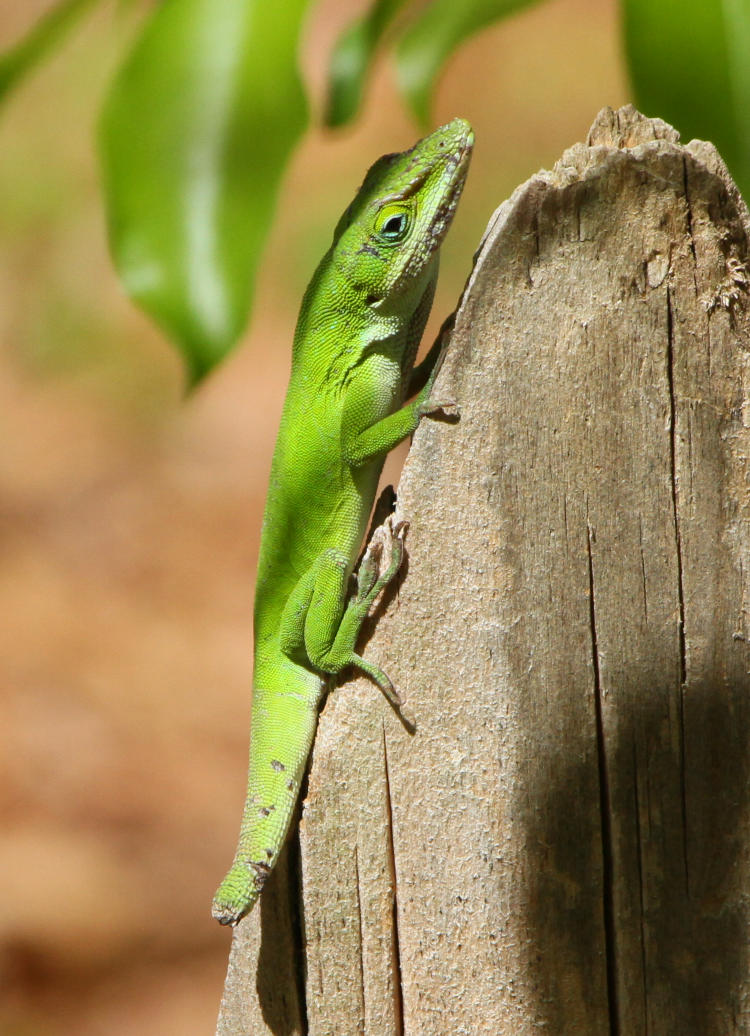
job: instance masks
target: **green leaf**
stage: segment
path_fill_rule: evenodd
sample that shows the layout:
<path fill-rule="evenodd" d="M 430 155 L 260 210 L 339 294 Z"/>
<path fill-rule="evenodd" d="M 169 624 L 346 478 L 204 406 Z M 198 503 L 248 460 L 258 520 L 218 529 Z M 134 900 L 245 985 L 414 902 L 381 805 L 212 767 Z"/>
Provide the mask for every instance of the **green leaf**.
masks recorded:
<path fill-rule="evenodd" d="M 111 246 L 116 266 L 128 293 L 168 332 L 184 353 L 192 383 L 209 371 L 235 343 L 249 315 L 252 282 L 269 227 L 284 167 L 307 122 L 306 103 L 297 68 L 297 46 L 306 0 L 165 0 L 150 19 L 115 80 L 103 112 L 100 137 Z"/>
<path fill-rule="evenodd" d="M 479 30 L 499 19 L 533 4 L 539 0 L 433 0 L 418 19 L 405 33 L 397 50 L 397 73 L 401 91 L 420 123 L 426 126 L 429 122 L 431 96 L 435 81 L 446 59 L 461 42 Z"/>
<path fill-rule="evenodd" d="M 622 0 L 626 51 L 636 102 L 646 115 L 662 117 L 675 126 L 685 140 L 696 137 L 713 141 L 721 152 L 743 193 L 750 198 L 750 6 L 745 0 Z"/>
<path fill-rule="evenodd" d="M 352 23 L 340 36 L 331 54 L 330 62 L 325 122 L 330 126 L 339 126 L 351 120 L 357 112 L 361 104 L 366 79 L 370 71 L 377 47 L 386 29 L 407 0 L 375 0 L 366 14 Z"/>
<path fill-rule="evenodd" d="M 4 101 L 9 93 L 22 79 L 53 50 L 56 44 L 62 41 L 67 33 L 88 8 L 92 7 L 99 0 L 64 0 L 40 18 L 26 36 L 0 55 L 0 102 Z"/>

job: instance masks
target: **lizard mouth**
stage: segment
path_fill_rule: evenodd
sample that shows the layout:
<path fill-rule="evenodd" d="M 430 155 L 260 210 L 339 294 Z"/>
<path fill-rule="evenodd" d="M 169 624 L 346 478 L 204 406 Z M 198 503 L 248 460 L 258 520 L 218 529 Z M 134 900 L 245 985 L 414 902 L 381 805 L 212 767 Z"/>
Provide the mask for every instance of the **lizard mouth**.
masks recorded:
<path fill-rule="evenodd" d="M 447 232 L 451 222 L 463 189 L 466 177 L 466 172 L 472 153 L 474 141 L 473 131 L 468 130 L 463 140 L 459 150 L 446 156 L 445 169 L 445 175 L 448 180 L 443 198 L 435 210 L 429 229 L 429 233 L 432 240 L 433 248 L 438 247 Z"/>
<path fill-rule="evenodd" d="M 419 269 L 423 268 L 440 246 L 450 226 L 466 180 L 466 171 L 472 155 L 474 136 L 468 124 L 461 120 L 461 133 L 456 141 L 456 130 L 451 131 L 456 144 L 442 156 L 440 163 L 439 184 L 440 197 L 424 231 L 420 249 L 413 252 L 407 264 L 401 271 L 392 289 L 398 292 Z M 435 172 L 434 164 L 418 171 L 406 186 L 387 200 L 400 201 L 415 194 Z M 435 135 L 448 132 L 453 128 L 450 124 L 441 130 L 435 131 Z"/>

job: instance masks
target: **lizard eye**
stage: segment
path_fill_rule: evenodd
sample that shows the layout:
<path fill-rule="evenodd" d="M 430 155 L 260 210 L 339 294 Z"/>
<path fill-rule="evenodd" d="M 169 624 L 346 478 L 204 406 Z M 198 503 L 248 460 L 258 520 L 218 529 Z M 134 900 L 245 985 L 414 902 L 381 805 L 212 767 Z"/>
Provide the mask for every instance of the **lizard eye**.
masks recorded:
<path fill-rule="evenodd" d="M 406 218 L 404 214 L 399 214 L 394 216 L 389 217 L 383 226 L 381 232 L 385 237 L 396 238 L 401 236 L 405 228 L 406 222 Z"/>
<path fill-rule="evenodd" d="M 403 240 L 409 229 L 409 213 L 403 209 L 393 206 L 389 206 L 381 212 L 377 222 L 376 232 L 381 239 L 388 243 L 395 243 Z"/>

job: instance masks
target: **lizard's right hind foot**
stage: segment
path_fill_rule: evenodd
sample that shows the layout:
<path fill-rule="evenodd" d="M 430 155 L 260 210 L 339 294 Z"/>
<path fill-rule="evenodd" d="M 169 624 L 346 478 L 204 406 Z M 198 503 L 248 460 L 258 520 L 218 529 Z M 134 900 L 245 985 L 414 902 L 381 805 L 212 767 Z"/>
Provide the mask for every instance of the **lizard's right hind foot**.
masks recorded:
<path fill-rule="evenodd" d="M 383 524 L 374 530 L 361 561 L 357 576 L 357 589 L 355 601 L 359 604 L 369 608 L 383 589 L 391 582 L 401 566 L 404 552 L 404 540 L 409 527 L 408 520 L 395 520 L 393 515 L 388 515 Z"/>

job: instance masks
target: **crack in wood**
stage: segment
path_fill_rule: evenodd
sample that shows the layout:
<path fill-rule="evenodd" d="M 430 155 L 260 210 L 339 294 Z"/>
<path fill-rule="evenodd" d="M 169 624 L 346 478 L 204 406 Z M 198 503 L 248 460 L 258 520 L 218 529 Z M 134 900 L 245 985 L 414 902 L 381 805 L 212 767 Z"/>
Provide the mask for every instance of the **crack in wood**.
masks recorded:
<path fill-rule="evenodd" d="M 587 519 L 587 542 L 589 597 L 589 610 L 594 686 L 596 741 L 599 785 L 600 831 L 602 858 L 602 907 L 604 928 L 609 1030 L 610 1036 L 620 1036 L 617 974 L 612 835 L 612 825 L 610 811 L 610 791 L 602 709 L 602 699 L 594 586 L 594 576 L 592 550 L 592 529 Z"/>
<path fill-rule="evenodd" d="M 644 620 L 647 627 L 648 625 L 648 601 L 644 551 L 643 544 L 643 523 L 642 514 L 638 514 L 639 545 L 641 568 L 641 579 L 643 595 Z"/>
<path fill-rule="evenodd" d="M 355 841 L 354 850 L 355 880 L 357 911 L 359 930 L 359 960 L 361 1003 L 361 1019 L 359 1028 L 361 1032 L 365 1032 L 366 1023 L 365 969 L 364 964 L 364 947 L 365 943 L 364 930 L 364 922 L 362 908 L 360 878 L 358 858 L 358 846 Z"/>
<path fill-rule="evenodd" d="M 303 886 L 299 837 L 298 831 L 289 840 L 288 889 L 291 936 L 290 943 L 293 950 L 293 959 L 292 968 L 296 984 L 301 1031 L 300 1036 L 309 1036 L 309 1020 L 307 1006 L 306 947 L 303 910 Z"/>
<path fill-rule="evenodd" d="M 670 466 L 672 509 L 676 552 L 679 617 L 678 630 L 679 644 L 680 676 L 678 722 L 679 726 L 680 782 L 683 864 L 686 892 L 689 898 L 689 879 L 687 839 L 686 750 L 684 716 L 684 693 L 687 671 L 686 658 L 685 611 L 682 541 L 680 524 L 677 467 L 676 401 L 674 383 L 674 318 L 670 285 L 666 288 L 667 312 L 667 350 L 666 361 L 669 403 Z"/>
<path fill-rule="evenodd" d="M 694 239 L 692 206 L 690 201 L 687 156 L 683 155 L 682 163 L 683 169 L 683 188 L 686 205 L 687 215 L 687 228 L 691 251 L 694 263 L 694 280 L 695 276 L 696 251 Z"/>
<path fill-rule="evenodd" d="M 402 973 L 398 915 L 397 876 L 396 871 L 393 826 L 393 815 L 388 756 L 387 742 L 384 723 L 382 733 L 383 744 L 384 776 L 386 796 L 387 852 L 391 876 L 392 898 L 392 939 L 394 1006 L 397 1036 L 404 1036 L 404 1019 Z"/>
<path fill-rule="evenodd" d="M 640 800 L 638 788 L 638 770 L 636 741 L 633 741 L 633 775 L 634 809 L 639 900 L 639 930 L 641 965 L 641 976 L 644 1032 L 644 1036 L 648 1036 L 649 1025 L 647 974 L 647 954 L 646 950 L 643 860 L 643 849 L 640 816 Z"/>

